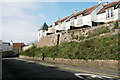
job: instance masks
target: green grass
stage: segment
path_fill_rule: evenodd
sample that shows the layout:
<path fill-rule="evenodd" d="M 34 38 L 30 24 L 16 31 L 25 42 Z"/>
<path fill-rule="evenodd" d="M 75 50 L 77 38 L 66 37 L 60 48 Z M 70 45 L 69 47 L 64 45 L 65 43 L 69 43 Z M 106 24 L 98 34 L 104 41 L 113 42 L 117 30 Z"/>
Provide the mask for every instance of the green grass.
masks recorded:
<path fill-rule="evenodd" d="M 72 42 L 62 43 L 61 45 L 57 46 L 48 47 L 36 48 L 35 46 L 23 52 L 22 52 L 21 56 L 22 55 L 33 57 L 45 57 L 58 58 L 62 58 L 77 59 L 83 59 L 85 60 L 90 59 L 94 60 L 95 59 L 104 59 L 102 60 L 108 59 L 117 60 L 119 59 L 118 50 L 118 35 L 113 35 L 115 36 L 110 35 L 108 36 L 96 38 L 89 40 L 81 42 L 77 43 L 79 42 Z M 120 35 L 119 36 L 120 38 Z"/>

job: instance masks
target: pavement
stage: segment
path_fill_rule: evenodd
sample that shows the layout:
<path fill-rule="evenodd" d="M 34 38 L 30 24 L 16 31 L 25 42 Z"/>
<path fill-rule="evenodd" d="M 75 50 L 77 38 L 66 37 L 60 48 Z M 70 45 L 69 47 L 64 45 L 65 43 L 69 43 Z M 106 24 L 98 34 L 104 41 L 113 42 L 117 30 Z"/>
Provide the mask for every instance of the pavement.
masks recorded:
<path fill-rule="evenodd" d="M 60 80 L 58 79 L 63 80 L 120 80 L 118 77 L 119 77 L 117 72 L 116 71 L 108 70 L 101 70 L 89 68 L 81 67 L 77 67 L 68 65 L 58 64 L 43 62 L 40 61 L 26 60 L 18 58 L 3 58 L 2 61 L 2 65 L 3 77 L 4 79 L 2 80 L 20 80 L 18 79 L 23 80 L 23 79 L 27 80 L 25 79 L 34 80 L 42 80 L 46 79 L 51 80 L 49 79 L 54 80 Z"/>

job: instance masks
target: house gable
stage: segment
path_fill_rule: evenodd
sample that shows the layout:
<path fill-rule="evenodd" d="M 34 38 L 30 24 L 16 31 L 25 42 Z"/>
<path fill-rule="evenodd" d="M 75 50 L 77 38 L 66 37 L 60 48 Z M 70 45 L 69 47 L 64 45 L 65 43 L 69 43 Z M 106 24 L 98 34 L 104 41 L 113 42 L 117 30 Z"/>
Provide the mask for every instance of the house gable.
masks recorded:
<path fill-rule="evenodd" d="M 107 8 L 115 7 L 120 1 L 119 2 L 117 1 L 112 3 L 111 3 L 105 6 L 103 6 L 105 7 L 101 9 L 97 14 L 105 13 L 105 12 Z"/>

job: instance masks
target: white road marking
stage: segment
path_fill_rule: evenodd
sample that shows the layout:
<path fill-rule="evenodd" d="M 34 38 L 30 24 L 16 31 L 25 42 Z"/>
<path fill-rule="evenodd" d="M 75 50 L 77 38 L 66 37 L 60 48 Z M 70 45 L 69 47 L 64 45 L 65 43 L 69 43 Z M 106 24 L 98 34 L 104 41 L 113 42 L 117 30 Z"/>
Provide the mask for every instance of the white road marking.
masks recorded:
<path fill-rule="evenodd" d="M 81 76 L 89 76 L 93 78 L 102 78 L 100 79 L 104 78 L 108 78 L 109 79 L 114 77 L 103 76 L 101 75 L 92 74 L 80 73 L 75 73 L 75 77 L 76 76 L 80 78 L 84 78 Z"/>

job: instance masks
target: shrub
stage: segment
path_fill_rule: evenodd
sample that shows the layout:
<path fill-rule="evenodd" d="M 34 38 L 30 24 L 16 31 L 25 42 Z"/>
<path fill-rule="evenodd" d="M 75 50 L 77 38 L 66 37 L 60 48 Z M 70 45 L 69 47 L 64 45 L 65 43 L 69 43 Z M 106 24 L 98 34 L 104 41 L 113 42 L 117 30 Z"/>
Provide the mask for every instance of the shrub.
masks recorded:
<path fill-rule="evenodd" d="M 89 31 L 88 34 L 87 38 L 89 38 L 97 36 L 103 33 L 107 33 L 110 32 L 109 28 L 104 26 L 102 27 L 97 29 L 92 32 Z"/>
<path fill-rule="evenodd" d="M 92 59 L 92 60 L 99 59 L 113 59 L 117 60 L 119 59 L 118 55 L 119 57 L 118 52 L 118 35 L 108 35 L 110 36 L 106 36 L 92 39 L 85 41 L 77 43 L 79 42 L 77 42 L 71 41 L 73 42 L 62 43 L 62 44 L 58 46 L 46 47 L 39 48 L 31 47 L 31 48 L 27 50 L 22 52 L 22 55 L 33 57 L 33 56 L 38 57 L 43 57 L 43 61 L 45 57 L 60 58 L 78 59 L 85 59 L 83 60 Z"/>
<path fill-rule="evenodd" d="M 79 39 L 80 40 L 86 39 L 85 38 L 84 36 L 80 36 Z"/>
<path fill-rule="evenodd" d="M 119 25 L 118 21 L 117 20 L 114 24 L 114 29 L 118 29 Z"/>
<path fill-rule="evenodd" d="M 78 37 L 80 36 L 76 35 L 76 39 L 80 38 Z"/>

